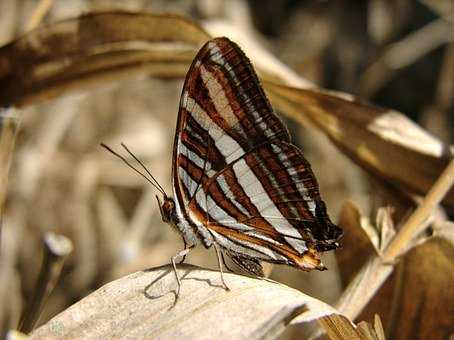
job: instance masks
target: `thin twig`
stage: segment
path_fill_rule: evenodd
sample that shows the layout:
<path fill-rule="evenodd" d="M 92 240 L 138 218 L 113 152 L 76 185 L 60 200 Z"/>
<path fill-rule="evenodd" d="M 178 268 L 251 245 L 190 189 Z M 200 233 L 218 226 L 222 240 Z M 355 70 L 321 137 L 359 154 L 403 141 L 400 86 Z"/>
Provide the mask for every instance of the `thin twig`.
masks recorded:
<path fill-rule="evenodd" d="M 454 183 L 454 159 L 453 159 L 428 193 L 422 202 L 392 240 L 384 252 L 383 257 L 383 262 L 392 262 L 408 249 L 411 244 L 411 241 L 427 227 L 424 222 L 430 217 L 435 209 L 449 191 Z"/>
<path fill-rule="evenodd" d="M 37 27 L 42 21 L 51 8 L 54 2 L 54 0 L 41 0 L 38 5 L 37 5 L 25 27 L 26 31 L 29 31 Z"/>
<path fill-rule="evenodd" d="M 69 239 L 64 236 L 51 233 L 47 233 L 44 237 L 44 249 L 45 249 L 42 267 L 37 282 L 36 287 L 34 291 L 34 295 L 31 300 L 31 303 L 27 305 L 22 316 L 19 329 L 21 331 L 27 333 L 33 330 L 35 324 L 38 320 L 43 306 L 47 298 L 55 286 L 60 274 L 64 262 L 66 258 L 71 252 L 73 248 L 72 243 Z"/>
<path fill-rule="evenodd" d="M 11 161 L 11 158 L 14 148 L 17 132 L 20 119 L 15 108 L 9 109 L 0 109 L 0 215 L 1 215 L 3 203 L 6 195 L 8 175 Z"/>
<path fill-rule="evenodd" d="M 452 32 L 454 24 L 442 19 L 437 19 L 416 31 L 411 33 L 399 41 L 388 46 L 381 56 L 365 70 L 359 81 L 359 87 L 362 97 L 370 97 L 380 89 L 388 81 L 394 76 L 397 71 L 414 63 L 422 57 L 440 46 L 453 41 L 453 37 Z"/>

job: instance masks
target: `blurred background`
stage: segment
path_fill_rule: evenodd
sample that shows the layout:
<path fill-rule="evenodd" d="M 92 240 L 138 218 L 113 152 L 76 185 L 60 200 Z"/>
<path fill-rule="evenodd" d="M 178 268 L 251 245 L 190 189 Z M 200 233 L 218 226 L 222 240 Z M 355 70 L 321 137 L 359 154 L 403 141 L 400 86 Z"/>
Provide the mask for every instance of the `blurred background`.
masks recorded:
<path fill-rule="evenodd" d="M 114 81 L 90 90 L 74 92 L 25 109 L 10 172 L 8 193 L 3 220 L 14 232 L 2 237 L 14 259 L 14 270 L 6 281 L 0 276 L 0 283 L 9 291 L 8 325 L 17 325 L 23 307 L 32 294 L 38 278 L 43 255 L 43 236 L 50 231 L 71 239 L 74 250 L 65 262 L 59 282 L 46 304 L 39 322 L 42 323 L 107 282 L 131 272 L 165 264 L 183 247 L 182 238 L 161 221 L 154 188 L 98 145 L 103 142 L 115 148 L 123 141 L 144 162 L 165 189 L 170 194 L 171 154 L 182 79 L 157 79 L 140 74 L 118 82 Z M 454 51 L 452 23 L 454 16 L 454 2 L 447 0 L 294 1 L 289 0 L 261 1 L 222 0 L 152 1 L 76 0 L 72 1 L 0 0 L 0 45 L 5 44 L 32 28 L 38 6 L 48 6 L 40 20 L 48 23 L 93 11 L 118 9 L 182 14 L 210 27 L 221 24 L 246 32 L 278 58 L 304 78 L 320 87 L 346 92 L 377 105 L 399 110 L 447 143 L 454 141 Z M 345 200 L 353 200 L 367 216 L 381 204 L 380 190 L 363 171 L 338 151 L 319 133 L 287 120 L 292 135 L 312 165 L 332 219 L 336 222 Z M 322 273 L 302 273 L 286 267 L 268 268 L 273 278 L 329 303 L 336 301 L 346 283 L 339 270 L 334 254 L 330 253 L 323 259 L 329 270 Z M 214 252 L 200 247 L 188 255 L 187 262 L 203 267 L 218 268 Z M 392 326 L 390 298 L 385 296 L 359 318 L 369 320 L 374 313 L 380 313 L 387 328 Z M 288 330 L 287 339 L 299 338 L 298 330 Z"/>

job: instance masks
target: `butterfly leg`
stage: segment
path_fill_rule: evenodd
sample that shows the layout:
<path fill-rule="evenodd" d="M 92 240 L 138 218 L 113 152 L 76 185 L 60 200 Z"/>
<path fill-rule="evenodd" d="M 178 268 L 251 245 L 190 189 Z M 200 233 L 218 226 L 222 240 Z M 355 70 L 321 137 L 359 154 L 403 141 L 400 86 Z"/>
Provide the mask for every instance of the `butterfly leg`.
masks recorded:
<path fill-rule="evenodd" d="M 233 273 L 235 271 L 231 269 L 227 264 L 225 259 L 224 252 L 221 251 L 221 255 L 223 264 L 224 266 L 228 271 Z"/>
<path fill-rule="evenodd" d="M 176 299 L 178 299 L 180 291 L 181 286 L 181 282 L 179 277 L 178 276 L 176 265 L 176 260 L 181 257 L 185 258 L 184 257 L 194 248 L 194 246 L 190 246 L 190 247 L 184 249 L 179 252 L 171 258 L 171 260 L 173 268 L 177 283 L 177 286 Z"/>
<path fill-rule="evenodd" d="M 179 262 L 179 264 L 183 264 L 186 258 L 187 253 L 185 254 L 184 254 Z M 188 248 L 186 240 L 185 240 L 183 236 L 182 240 L 183 238 L 184 245 L 184 249 L 187 249 Z"/>
<path fill-rule="evenodd" d="M 230 291 L 230 289 L 227 285 L 224 279 L 223 272 L 222 259 L 221 261 L 222 255 L 221 251 L 218 246 L 217 243 L 213 243 L 214 246 L 216 251 L 218 262 L 219 267 L 221 276 L 221 280 L 224 288 L 225 290 Z"/>

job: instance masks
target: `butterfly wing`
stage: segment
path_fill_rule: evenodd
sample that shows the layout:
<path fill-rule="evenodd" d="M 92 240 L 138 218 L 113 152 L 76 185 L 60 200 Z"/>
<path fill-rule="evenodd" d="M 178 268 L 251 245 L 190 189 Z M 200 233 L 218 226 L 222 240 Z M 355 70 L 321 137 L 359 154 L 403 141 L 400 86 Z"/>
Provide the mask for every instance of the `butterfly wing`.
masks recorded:
<path fill-rule="evenodd" d="M 234 257 L 246 260 L 261 260 L 292 265 L 304 269 L 321 268 L 319 252 L 334 248 L 341 233 L 340 229 L 331 223 L 318 190 L 318 185 L 309 165 L 298 148 L 290 143 L 289 133 L 281 121 L 274 113 L 262 89 L 250 62 L 237 45 L 225 38 L 217 38 L 208 42 L 197 55 L 188 73 L 181 98 L 174 153 L 173 173 L 175 194 L 182 213 L 204 244 L 209 247 L 214 240 Z"/>

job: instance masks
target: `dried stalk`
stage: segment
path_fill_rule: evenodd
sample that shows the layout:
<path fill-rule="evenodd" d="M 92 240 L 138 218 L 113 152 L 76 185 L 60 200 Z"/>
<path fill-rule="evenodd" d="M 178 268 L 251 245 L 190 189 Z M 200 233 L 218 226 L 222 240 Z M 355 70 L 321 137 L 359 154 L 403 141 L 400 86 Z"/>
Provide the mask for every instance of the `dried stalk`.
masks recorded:
<path fill-rule="evenodd" d="M 0 3 L 0 46 L 4 45 L 13 39 L 16 30 L 16 26 L 18 21 L 18 4 L 16 0 L 2 0 Z"/>
<path fill-rule="evenodd" d="M 4 200 L 6 195 L 8 175 L 13 151 L 16 138 L 16 134 L 18 129 L 19 120 L 16 109 L 0 109 L 0 213 L 1 215 Z"/>
<path fill-rule="evenodd" d="M 14 267 L 17 245 L 17 230 L 3 228 L 3 205 L 7 191 L 8 175 L 19 123 L 19 117 L 16 110 L 13 108 L 9 109 L 0 109 L 0 280 L 0 337 L 2 336 L 3 326 L 8 327 L 8 307 L 6 302 L 8 298 L 9 290 L 9 280 L 12 276 L 14 272 Z"/>
<path fill-rule="evenodd" d="M 390 263 L 394 261 L 407 250 L 413 239 L 423 231 L 426 227 L 426 222 L 432 214 L 437 206 L 448 192 L 453 184 L 454 182 L 454 158 L 428 193 L 423 201 L 388 245 L 382 257 L 385 263 Z"/>
<path fill-rule="evenodd" d="M 152 186 L 145 190 L 145 191 L 134 212 L 134 214 L 127 228 L 128 232 L 125 236 L 125 239 L 119 253 L 119 261 L 123 262 L 128 261 L 139 253 L 143 245 L 146 234 L 148 230 L 152 215 L 155 211 L 157 207 L 156 202 L 156 195 L 155 190 Z"/>
<path fill-rule="evenodd" d="M 425 55 L 437 48 L 447 43 L 452 42 L 453 38 L 452 32 L 454 24 L 448 21 L 441 19 L 437 19 L 416 31 L 411 33 L 400 41 L 390 45 L 385 51 L 381 57 L 379 58 L 364 72 L 359 81 L 359 87 L 362 97 L 370 97 L 386 84 L 385 83 L 390 80 L 397 71 L 413 63 Z"/>
<path fill-rule="evenodd" d="M 31 302 L 26 307 L 22 316 L 19 329 L 21 331 L 27 333 L 33 330 L 35 323 L 38 321 L 42 307 L 48 297 L 55 286 L 61 272 L 62 267 L 66 258 L 71 252 L 73 248 L 72 243 L 69 239 L 64 236 L 51 233 L 47 233 L 44 237 L 44 255 L 42 267 L 39 275 Z"/>
<path fill-rule="evenodd" d="M 36 7 L 26 25 L 26 31 L 30 31 L 38 26 L 49 11 L 51 8 L 54 2 L 54 0 L 41 0 Z"/>
<path fill-rule="evenodd" d="M 2 227 L 1 232 L 0 263 L 0 338 L 3 338 L 6 331 L 13 325 L 14 321 L 11 317 L 11 308 L 10 304 L 12 299 L 11 282 L 14 282 L 13 278 L 16 273 L 15 270 L 15 265 L 19 248 L 21 233 L 20 226 L 12 223 Z"/>
<path fill-rule="evenodd" d="M 415 237 L 431 224 L 429 219 L 437 206 L 453 185 L 454 181 L 454 159 L 453 159 L 421 203 L 385 249 L 382 256 L 374 256 L 370 258 L 351 282 L 346 289 L 336 305 L 336 307 L 341 313 L 354 320 L 393 271 L 393 265 L 397 259 L 412 247 Z"/>

